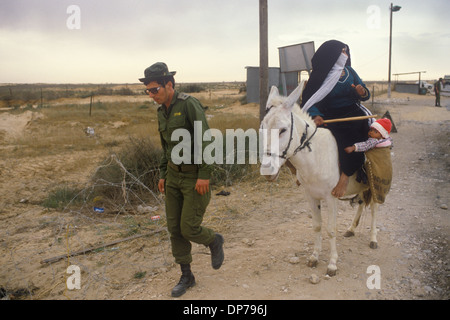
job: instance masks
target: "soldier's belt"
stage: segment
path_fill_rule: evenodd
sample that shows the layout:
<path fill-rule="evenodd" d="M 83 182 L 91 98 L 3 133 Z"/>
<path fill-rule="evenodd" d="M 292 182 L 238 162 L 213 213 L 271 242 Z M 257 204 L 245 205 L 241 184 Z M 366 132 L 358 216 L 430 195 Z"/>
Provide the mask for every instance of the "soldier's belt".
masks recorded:
<path fill-rule="evenodd" d="M 169 167 L 178 172 L 197 172 L 198 170 L 198 166 L 194 164 L 185 164 L 177 165 L 169 161 L 168 164 Z"/>

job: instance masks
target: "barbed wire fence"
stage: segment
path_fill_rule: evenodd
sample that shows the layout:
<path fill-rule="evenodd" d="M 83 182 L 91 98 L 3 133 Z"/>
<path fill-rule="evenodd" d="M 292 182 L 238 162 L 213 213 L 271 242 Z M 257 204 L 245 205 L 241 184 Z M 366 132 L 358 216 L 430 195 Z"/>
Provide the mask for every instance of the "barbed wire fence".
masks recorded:
<path fill-rule="evenodd" d="M 66 280 L 71 276 L 64 270 L 71 265 L 79 266 L 83 284 L 81 290 L 76 290 L 77 294 L 69 293 L 76 298 L 93 298 L 88 294 L 92 286 L 116 287 L 119 282 L 112 274 L 114 270 L 130 270 L 132 280 L 144 277 L 147 272 L 153 272 L 169 263 L 170 251 L 168 246 L 163 199 L 127 170 L 115 154 L 95 170 L 118 165 L 124 177 L 120 183 L 99 179 L 90 179 L 84 187 L 65 207 L 61 212 L 53 211 L 47 223 L 41 223 L 41 228 L 46 230 L 45 235 L 37 241 L 44 242 L 42 238 L 52 239 L 46 247 L 31 245 L 18 251 L 14 237 L 2 236 L 3 247 L 9 247 L 11 259 L 8 265 L 1 267 L 9 273 L 10 281 L 1 287 L 2 298 L 26 298 L 37 299 L 53 297 L 62 291 L 67 292 Z M 151 258 L 131 263 L 123 259 L 116 259 L 118 253 L 131 247 L 130 242 L 145 238 Z M 106 187 L 119 190 L 122 199 L 109 199 L 96 195 L 96 189 Z M 27 263 L 40 269 L 37 276 L 33 277 L 34 272 L 27 273 Z M 45 278 L 54 285 L 40 291 L 43 282 L 41 278 Z M 16 282 L 19 277 L 13 273 L 21 273 L 21 286 Z"/>

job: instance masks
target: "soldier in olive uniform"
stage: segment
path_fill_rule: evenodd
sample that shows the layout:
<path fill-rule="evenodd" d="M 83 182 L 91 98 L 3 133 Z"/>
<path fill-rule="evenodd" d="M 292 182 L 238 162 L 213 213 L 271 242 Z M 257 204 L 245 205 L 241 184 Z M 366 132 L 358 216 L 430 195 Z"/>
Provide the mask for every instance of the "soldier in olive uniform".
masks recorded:
<path fill-rule="evenodd" d="M 440 97 L 442 86 L 442 78 L 438 78 L 440 79 L 434 84 L 435 98 L 435 106 L 441 107 L 440 106 Z"/>
<path fill-rule="evenodd" d="M 201 226 L 204 214 L 209 203 L 211 195 L 209 184 L 211 166 L 204 163 L 195 151 L 201 148 L 201 156 L 206 145 L 203 141 L 198 142 L 194 137 L 194 122 L 198 121 L 197 126 L 201 123 L 201 141 L 205 131 L 209 129 L 202 104 L 196 99 L 184 93 L 180 93 L 175 90 L 174 72 L 169 72 L 166 63 L 158 62 L 147 68 L 144 72 L 145 78 L 138 79 L 146 85 L 146 93 L 156 102 L 161 105 L 158 109 L 158 123 L 163 153 L 160 163 L 160 179 L 158 185 L 159 191 L 165 194 L 165 199 L 167 222 L 172 248 L 172 252 L 176 263 L 180 264 L 182 273 L 179 283 L 172 289 L 172 296 L 177 297 L 185 293 L 188 288 L 195 285 L 195 279 L 190 267 L 192 261 L 191 250 L 191 242 L 202 244 L 209 247 L 211 251 L 211 261 L 213 269 L 220 269 L 224 259 L 223 245 L 224 241 L 223 236 L 206 227 Z M 186 141 L 172 141 L 172 134 L 176 129 L 181 129 L 190 134 L 190 146 L 183 145 L 190 150 L 191 154 L 180 157 L 176 152 L 172 152 L 175 146 Z"/>

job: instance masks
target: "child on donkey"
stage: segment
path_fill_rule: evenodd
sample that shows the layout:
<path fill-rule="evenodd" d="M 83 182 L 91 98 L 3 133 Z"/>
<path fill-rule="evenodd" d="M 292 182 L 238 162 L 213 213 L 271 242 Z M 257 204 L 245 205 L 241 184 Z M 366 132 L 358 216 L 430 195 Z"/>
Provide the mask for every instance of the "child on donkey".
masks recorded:
<path fill-rule="evenodd" d="M 386 196 L 389 192 L 392 180 L 392 166 L 390 149 L 392 146 L 392 139 L 389 135 L 391 130 L 392 124 L 390 120 L 384 118 L 378 120 L 371 125 L 368 133 L 369 139 L 363 142 L 355 143 L 355 144 L 344 149 L 346 153 L 357 152 L 365 152 L 365 168 L 367 172 L 370 191 L 371 196 L 374 202 L 380 204 L 384 203 Z"/>
<path fill-rule="evenodd" d="M 355 143 L 354 145 L 344 148 L 345 152 L 349 153 L 354 152 L 365 152 L 373 148 L 388 147 L 392 147 L 392 139 L 389 135 L 392 127 L 392 122 L 388 119 L 384 118 L 376 121 L 371 125 L 368 133 L 369 139 L 363 142 Z"/>

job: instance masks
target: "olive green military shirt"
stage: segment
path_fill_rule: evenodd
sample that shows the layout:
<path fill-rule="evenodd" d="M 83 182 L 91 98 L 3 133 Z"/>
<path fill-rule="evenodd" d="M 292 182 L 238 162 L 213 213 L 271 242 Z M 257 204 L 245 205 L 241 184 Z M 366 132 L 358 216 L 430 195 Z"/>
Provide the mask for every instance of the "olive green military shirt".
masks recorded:
<path fill-rule="evenodd" d="M 190 161 L 182 161 L 183 164 L 198 164 L 198 179 L 210 179 L 211 173 L 211 166 L 207 164 L 203 161 L 203 156 L 200 158 L 198 154 L 194 155 L 194 143 L 197 142 L 197 148 L 201 148 L 201 155 L 203 155 L 203 151 L 208 143 L 203 141 L 204 134 L 209 128 L 203 107 L 197 99 L 189 95 L 175 91 L 169 109 L 164 105 L 160 106 L 157 111 L 158 117 L 158 125 L 163 153 L 160 162 L 160 178 L 165 180 L 167 173 L 167 167 L 168 161 L 179 164 L 179 159 L 172 159 L 172 151 L 178 145 L 177 149 L 180 149 L 180 143 L 184 143 L 184 145 L 190 152 Z M 190 147 L 186 145 L 187 141 L 175 135 L 175 141 L 172 141 L 172 135 L 176 129 L 186 129 L 190 134 Z M 200 121 L 196 125 L 197 129 L 196 134 L 196 139 L 194 139 L 194 121 Z M 201 123 L 201 132 L 199 129 Z"/>

